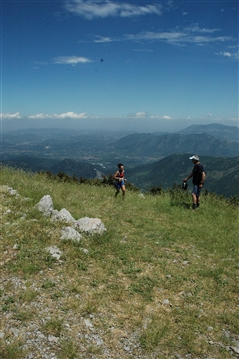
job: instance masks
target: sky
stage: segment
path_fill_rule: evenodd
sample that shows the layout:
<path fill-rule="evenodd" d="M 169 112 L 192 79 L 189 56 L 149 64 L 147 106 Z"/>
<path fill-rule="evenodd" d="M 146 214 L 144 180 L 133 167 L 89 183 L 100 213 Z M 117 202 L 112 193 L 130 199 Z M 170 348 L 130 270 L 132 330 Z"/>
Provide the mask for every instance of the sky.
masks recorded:
<path fill-rule="evenodd" d="M 176 131 L 194 124 L 221 123 L 219 124 L 238 126 L 238 61 L 239 57 L 238 38 L 238 1 L 192 0 L 188 1 L 174 0 L 141 1 L 135 0 L 71 0 L 67 1 L 21 0 L 1 1 L 1 130 L 7 130 L 28 127 L 47 127 L 113 129 L 136 131 Z"/>

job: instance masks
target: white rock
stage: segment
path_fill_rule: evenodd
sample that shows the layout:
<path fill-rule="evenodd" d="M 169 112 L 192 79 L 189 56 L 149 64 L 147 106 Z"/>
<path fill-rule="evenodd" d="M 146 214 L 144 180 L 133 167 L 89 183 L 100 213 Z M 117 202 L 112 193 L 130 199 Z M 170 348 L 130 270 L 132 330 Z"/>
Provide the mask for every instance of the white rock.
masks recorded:
<path fill-rule="evenodd" d="M 50 335 L 49 334 L 48 339 L 50 342 L 55 342 L 56 344 L 59 340 L 59 338 L 52 335 Z"/>
<path fill-rule="evenodd" d="M 143 195 L 142 193 L 138 195 L 139 198 L 143 198 L 144 199 L 145 198 L 144 193 Z"/>
<path fill-rule="evenodd" d="M 59 211 L 55 210 L 54 210 L 52 214 L 52 220 L 55 221 L 66 222 L 71 223 L 75 223 L 75 219 L 72 216 L 69 211 L 64 208 Z"/>
<path fill-rule="evenodd" d="M 52 257 L 56 258 L 57 260 L 60 259 L 62 253 L 59 249 L 58 247 L 54 246 L 50 247 L 47 247 L 46 250 L 48 252 L 52 255 Z"/>
<path fill-rule="evenodd" d="M 91 328 L 93 327 L 93 325 L 89 319 L 84 319 L 84 324 L 85 322 L 86 327 Z"/>
<path fill-rule="evenodd" d="M 80 218 L 80 219 L 76 221 L 75 225 L 78 230 L 85 233 L 90 234 L 97 234 L 95 233 L 102 234 L 105 230 L 106 232 L 106 229 L 104 225 L 100 219 L 99 218 L 95 218 L 83 217 L 85 218 Z"/>
<path fill-rule="evenodd" d="M 164 299 L 162 302 L 162 304 L 167 305 L 171 304 L 169 303 L 171 302 L 167 299 Z"/>
<path fill-rule="evenodd" d="M 50 195 L 44 195 L 39 202 L 35 207 L 46 216 L 51 216 L 53 209 L 53 203 L 52 199 Z"/>
<path fill-rule="evenodd" d="M 62 232 L 61 230 L 62 236 L 61 235 L 60 239 L 65 240 L 73 240 L 79 242 L 80 242 L 82 235 L 73 228 L 69 226 L 67 227 L 62 228 Z"/>

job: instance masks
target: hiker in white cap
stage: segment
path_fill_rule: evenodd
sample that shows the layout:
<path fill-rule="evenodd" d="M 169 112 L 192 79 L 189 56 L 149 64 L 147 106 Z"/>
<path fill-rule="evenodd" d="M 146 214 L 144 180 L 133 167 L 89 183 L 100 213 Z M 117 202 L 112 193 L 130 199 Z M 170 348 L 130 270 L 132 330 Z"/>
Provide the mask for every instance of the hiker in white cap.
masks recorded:
<path fill-rule="evenodd" d="M 192 198 L 193 202 L 192 209 L 195 210 L 200 204 L 200 196 L 201 190 L 203 186 L 206 175 L 204 171 L 204 168 L 199 161 L 199 156 L 198 155 L 194 155 L 188 159 L 191 159 L 194 165 L 194 167 L 190 175 L 183 180 L 183 182 L 187 182 L 189 178 L 193 178 L 193 183 Z"/>

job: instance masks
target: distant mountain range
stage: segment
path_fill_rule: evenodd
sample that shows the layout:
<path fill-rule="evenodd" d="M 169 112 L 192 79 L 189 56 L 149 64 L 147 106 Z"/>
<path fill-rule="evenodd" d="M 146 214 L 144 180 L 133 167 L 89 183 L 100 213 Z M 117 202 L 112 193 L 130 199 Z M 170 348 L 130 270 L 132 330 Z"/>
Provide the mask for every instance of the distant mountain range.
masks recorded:
<path fill-rule="evenodd" d="M 239 155 L 238 141 L 219 139 L 207 133 L 197 134 L 177 134 L 156 135 L 154 134 L 133 134 L 124 137 L 117 141 L 114 148 L 119 147 L 122 154 L 152 157 L 164 157 L 176 153 L 182 153 L 187 152 L 198 153 L 202 155 L 208 155 L 216 157 L 223 156 L 231 157 Z"/>
<path fill-rule="evenodd" d="M 131 134 L 106 132 L 88 133 L 82 133 L 70 130 L 50 129 L 34 129 L 14 131 L 3 134 L 1 140 L 2 155 L 1 162 L 5 165 L 21 168 L 28 171 L 49 171 L 56 174 L 60 172 L 73 176 L 87 178 L 97 178 L 114 173 L 118 162 L 123 162 L 126 169 L 128 181 L 140 188 L 146 190 L 153 186 L 171 187 L 175 183 L 181 183 L 182 178 L 189 174 L 192 168 L 192 164 L 188 157 L 193 154 L 199 154 L 208 175 L 205 188 L 212 192 L 227 196 L 239 195 L 238 182 L 238 158 L 239 154 L 238 127 L 225 126 L 216 124 L 208 125 L 194 125 L 176 133 L 153 133 Z"/>
<path fill-rule="evenodd" d="M 226 126 L 218 124 L 209 124 L 207 125 L 193 125 L 183 130 L 179 131 L 179 133 L 184 134 L 201 134 L 206 133 L 211 135 L 216 138 L 225 140 L 230 141 L 234 141 L 238 142 L 239 134 L 239 128 L 235 126 Z"/>

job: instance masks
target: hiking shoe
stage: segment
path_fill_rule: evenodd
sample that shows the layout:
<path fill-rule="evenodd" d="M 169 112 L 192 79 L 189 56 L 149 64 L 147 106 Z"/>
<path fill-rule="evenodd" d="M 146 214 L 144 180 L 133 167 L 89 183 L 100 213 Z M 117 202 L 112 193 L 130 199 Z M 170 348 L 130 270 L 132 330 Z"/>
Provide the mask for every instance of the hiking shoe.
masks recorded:
<path fill-rule="evenodd" d="M 192 206 L 192 210 L 196 210 L 197 206 L 198 205 L 194 204 Z"/>

